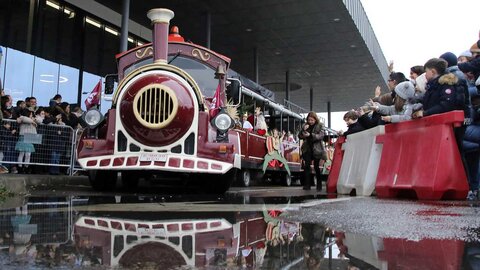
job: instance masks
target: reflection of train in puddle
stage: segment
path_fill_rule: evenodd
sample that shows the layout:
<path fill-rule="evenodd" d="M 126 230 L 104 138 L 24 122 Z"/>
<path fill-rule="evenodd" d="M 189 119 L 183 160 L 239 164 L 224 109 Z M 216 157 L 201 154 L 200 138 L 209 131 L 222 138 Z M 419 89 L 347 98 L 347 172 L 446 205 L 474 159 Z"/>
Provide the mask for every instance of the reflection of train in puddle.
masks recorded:
<path fill-rule="evenodd" d="M 294 259 L 292 254 L 285 254 L 287 250 L 301 257 L 302 253 L 294 243 L 301 240 L 299 223 L 283 222 L 272 217 L 268 212 L 248 212 L 226 213 L 206 218 L 204 213 L 202 218 L 185 218 L 193 213 L 182 213 L 180 219 L 178 213 L 171 214 L 161 213 L 162 217 L 171 216 L 173 218 L 152 219 L 152 214 L 146 214 L 144 219 L 139 219 L 140 213 L 135 213 L 136 219 L 126 218 L 91 216 L 81 216 L 74 225 L 74 237 L 77 247 L 92 256 L 103 265 L 128 267 L 139 266 L 160 266 L 164 268 L 186 265 L 199 267 L 208 266 L 260 266 L 264 263 L 265 255 L 268 251 L 268 257 L 277 256 L 283 253 L 285 264 Z M 276 258 L 267 264 L 277 263 L 282 258 Z"/>
<path fill-rule="evenodd" d="M 0 210 L 0 262 L 12 269 L 43 268 L 61 267 L 66 269 L 96 266 L 119 267 L 143 267 L 162 269 L 178 266 L 195 267 L 246 268 L 279 269 L 471 269 L 480 269 L 480 242 L 464 242 L 457 239 L 420 239 L 416 241 L 360 235 L 354 233 L 333 231 L 319 224 L 302 224 L 278 220 L 279 211 L 247 212 L 141 212 L 137 211 L 89 212 L 82 211 L 82 205 L 89 199 L 68 197 L 64 198 L 31 198 L 17 203 L 9 209 Z M 480 228 L 468 232 L 474 239 L 478 239 Z M 108 205 L 111 198 L 104 198 L 102 205 Z M 88 206 L 85 210 L 93 209 Z"/>

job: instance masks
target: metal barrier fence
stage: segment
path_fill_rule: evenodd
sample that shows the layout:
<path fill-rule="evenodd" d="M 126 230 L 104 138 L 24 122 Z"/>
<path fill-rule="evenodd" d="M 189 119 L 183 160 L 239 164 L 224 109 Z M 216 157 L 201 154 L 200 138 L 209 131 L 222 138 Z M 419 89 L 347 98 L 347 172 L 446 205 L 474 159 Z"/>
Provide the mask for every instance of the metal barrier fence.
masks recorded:
<path fill-rule="evenodd" d="M 9 168 L 10 172 L 43 174 L 47 173 L 52 174 L 64 174 L 73 175 L 74 171 L 75 153 L 76 142 L 78 133 L 69 126 L 52 124 L 38 124 L 36 128 L 37 134 L 29 134 L 19 135 L 20 132 L 19 125 L 15 120 L 4 119 L 1 123 L 0 130 L 0 164 Z"/>
<path fill-rule="evenodd" d="M 0 237 L 3 241 L 0 244 L 0 248 L 4 249 L 9 248 L 13 248 L 16 254 L 20 254 L 27 248 L 40 244 L 46 245 L 49 244 L 64 244 L 72 239 L 73 216 L 72 205 L 72 197 L 52 197 L 45 201 L 41 198 L 32 197 L 25 201 L 13 208 L 0 210 Z"/>

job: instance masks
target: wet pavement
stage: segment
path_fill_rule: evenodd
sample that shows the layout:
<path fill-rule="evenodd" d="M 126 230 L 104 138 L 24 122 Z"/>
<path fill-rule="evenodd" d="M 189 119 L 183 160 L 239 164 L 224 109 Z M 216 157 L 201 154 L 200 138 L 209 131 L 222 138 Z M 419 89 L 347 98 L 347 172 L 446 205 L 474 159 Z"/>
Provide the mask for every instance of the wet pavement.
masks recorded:
<path fill-rule="evenodd" d="M 133 194 L 122 190 L 104 194 L 93 192 L 88 186 L 38 186 L 26 196 L 9 198 L 0 203 L 0 269 L 246 269 L 480 269 L 480 203 L 443 201 L 439 202 L 425 202 L 355 197 L 338 197 L 334 195 L 303 190 L 299 187 L 267 187 L 233 188 L 224 196 L 202 195 L 193 191 L 157 186 L 140 189 Z"/>

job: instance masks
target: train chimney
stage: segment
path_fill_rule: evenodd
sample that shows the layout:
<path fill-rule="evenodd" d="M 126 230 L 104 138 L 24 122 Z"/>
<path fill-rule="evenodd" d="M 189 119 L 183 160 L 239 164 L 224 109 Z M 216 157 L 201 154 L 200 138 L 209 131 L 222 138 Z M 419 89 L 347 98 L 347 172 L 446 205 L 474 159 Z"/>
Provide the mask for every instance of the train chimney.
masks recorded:
<path fill-rule="evenodd" d="M 148 10 L 147 17 L 152 21 L 153 27 L 153 40 L 154 62 L 167 62 L 168 50 L 168 44 L 169 24 L 170 20 L 174 17 L 174 12 L 168 9 L 159 8 L 155 9 Z"/>

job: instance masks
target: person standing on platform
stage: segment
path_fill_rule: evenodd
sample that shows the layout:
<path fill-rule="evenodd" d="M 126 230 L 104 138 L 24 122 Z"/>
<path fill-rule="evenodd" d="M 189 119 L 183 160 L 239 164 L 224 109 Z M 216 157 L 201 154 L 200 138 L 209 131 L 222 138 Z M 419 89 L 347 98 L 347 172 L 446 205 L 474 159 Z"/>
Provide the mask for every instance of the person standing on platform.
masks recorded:
<path fill-rule="evenodd" d="M 21 116 L 16 120 L 19 125 L 19 138 L 15 146 L 15 150 L 19 152 L 18 159 L 18 169 L 20 173 L 30 173 L 29 169 L 29 165 L 31 157 L 31 154 L 35 152 L 35 149 L 33 144 L 27 140 L 25 140 L 25 134 L 37 134 L 37 124 L 35 121 L 33 109 L 22 109 Z"/>
<path fill-rule="evenodd" d="M 299 136 L 300 139 L 303 139 L 303 143 L 301 148 L 302 158 L 304 162 L 304 169 L 303 178 L 304 190 L 311 190 L 311 170 L 310 166 L 313 160 L 314 165 L 314 169 L 317 176 L 317 190 L 322 190 L 322 185 L 321 181 L 319 177 L 321 173 L 319 167 L 320 159 L 326 160 L 326 152 L 322 142 L 324 136 L 323 125 L 319 120 L 315 112 L 312 111 L 307 114 L 307 122 L 303 126 Z"/>

